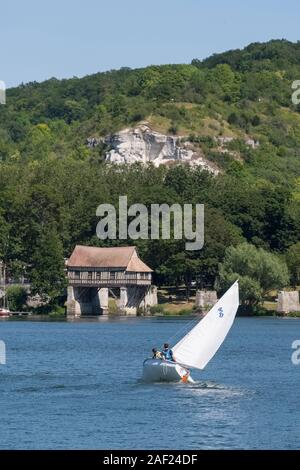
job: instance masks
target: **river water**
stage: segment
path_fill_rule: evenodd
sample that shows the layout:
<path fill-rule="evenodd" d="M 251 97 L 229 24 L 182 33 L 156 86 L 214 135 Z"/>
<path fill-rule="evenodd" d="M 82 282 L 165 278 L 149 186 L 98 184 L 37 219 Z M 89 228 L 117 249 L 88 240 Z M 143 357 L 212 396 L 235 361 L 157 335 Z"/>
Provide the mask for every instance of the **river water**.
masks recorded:
<path fill-rule="evenodd" d="M 131 318 L 107 319 L 71 322 L 0 321 L 0 339 L 6 343 L 6 365 L 0 365 L 0 449 L 7 449 L 173 449 L 300 449 L 300 365 L 292 365 L 292 341 L 300 338 L 300 319 L 238 318 L 224 344 L 204 371 L 194 372 L 195 384 L 144 384 L 140 381 L 143 361 L 153 346 L 159 346 L 179 331 L 183 332 L 190 320 L 179 318 Z"/>

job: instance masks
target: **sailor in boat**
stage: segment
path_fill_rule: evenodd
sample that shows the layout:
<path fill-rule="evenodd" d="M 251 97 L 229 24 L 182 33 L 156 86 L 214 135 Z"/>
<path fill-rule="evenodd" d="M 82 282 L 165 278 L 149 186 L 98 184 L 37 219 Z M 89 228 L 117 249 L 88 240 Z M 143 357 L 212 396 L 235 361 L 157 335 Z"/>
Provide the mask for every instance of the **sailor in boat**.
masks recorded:
<path fill-rule="evenodd" d="M 153 348 L 152 351 L 153 354 L 152 359 L 161 359 L 161 361 L 164 357 L 160 351 L 158 350 L 156 349 L 158 348 Z"/>
<path fill-rule="evenodd" d="M 175 357 L 174 357 L 172 349 L 170 348 L 168 343 L 165 343 L 164 346 L 164 348 L 162 352 L 164 359 L 172 362 L 176 362 Z"/>
<path fill-rule="evenodd" d="M 164 346 L 162 353 L 164 359 L 169 361 L 172 362 L 176 363 L 176 360 L 173 353 L 172 349 L 170 348 L 168 343 L 165 343 Z M 190 373 L 189 369 L 186 368 L 186 375 L 183 376 L 182 379 L 183 382 L 187 382 L 189 377 Z"/>

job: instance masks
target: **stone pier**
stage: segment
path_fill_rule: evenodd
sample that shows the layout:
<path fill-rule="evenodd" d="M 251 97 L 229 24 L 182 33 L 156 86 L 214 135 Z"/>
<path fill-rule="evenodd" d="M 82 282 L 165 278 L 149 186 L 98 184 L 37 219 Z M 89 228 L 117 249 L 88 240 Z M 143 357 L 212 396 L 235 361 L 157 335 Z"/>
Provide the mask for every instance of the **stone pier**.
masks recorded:
<path fill-rule="evenodd" d="M 67 316 L 73 317 L 100 315 L 104 315 L 108 313 L 108 288 L 101 288 L 99 289 L 95 287 L 87 288 L 68 286 L 67 311 Z"/>
<path fill-rule="evenodd" d="M 145 286 L 130 286 L 126 287 L 120 287 L 120 299 L 118 303 L 119 310 L 123 313 L 127 315 L 136 315 L 139 308 L 145 313 L 152 305 L 157 305 L 157 286 L 151 286 L 149 287 Z"/>
<path fill-rule="evenodd" d="M 209 310 L 217 301 L 217 295 L 216 291 L 197 290 L 196 295 L 195 303 L 195 307 L 200 309 L 204 312 Z"/>
<path fill-rule="evenodd" d="M 279 291 L 278 295 L 278 299 L 277 310 L 280 313 L 287 313 L 300 311 L 299 296 L 299 292 L 297 291 Z"/>
<path fill-rule="evenodd" d="M 128 302 L 128 296 L 127 287 L 121 287 L 120 290 L 120 297 L 118 302 L 117 303 L 120 311 L 126 313 L 126 309 Z"/>
<path fill-rule="evenodd" d="M 104 315 L 108 314 L 108 288 L 84 288 L 69 286 L 68 288 L 67 311 L 67 317 L 75 317 L 99 315 Z M 128 286 L 128 287 L 120 287 L 117 302 L 119 312 L 128 315 L 136 315 L 139 308 L 145 313 L 149 310 L 150 307 L 157 304 L 157 290 L 156 286 Z"/>
<path fill-rule="evenodd" d="M 150 307 L 158 304 L 157 290 L 157 286 L 152 285 L 147 291 L 139 306 L 146 314 L 149 309 Z"/>

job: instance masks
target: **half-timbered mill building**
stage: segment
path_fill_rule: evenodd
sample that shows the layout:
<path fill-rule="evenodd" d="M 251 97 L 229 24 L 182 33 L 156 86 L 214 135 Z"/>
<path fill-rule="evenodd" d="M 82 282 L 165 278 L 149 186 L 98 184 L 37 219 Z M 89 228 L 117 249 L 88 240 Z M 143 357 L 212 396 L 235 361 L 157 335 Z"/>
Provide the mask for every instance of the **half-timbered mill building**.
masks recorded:
<path fill-rule="evenodd" d="M 77 245 L 67 263 L 68 289 L 67 312 L 68 316 L 95 315 L 102 315 L 108 313 L 108 299 L 109 295 L 113 296 L 117 301 L 119 311 L 128 314 L 136 314 L 138 306 L 145 310 L 150 306 L 157 303 L 156 288 L 152 285 L 152 270 L 139 258 L 136 247 L 117 247 L 103 248 Z"/>

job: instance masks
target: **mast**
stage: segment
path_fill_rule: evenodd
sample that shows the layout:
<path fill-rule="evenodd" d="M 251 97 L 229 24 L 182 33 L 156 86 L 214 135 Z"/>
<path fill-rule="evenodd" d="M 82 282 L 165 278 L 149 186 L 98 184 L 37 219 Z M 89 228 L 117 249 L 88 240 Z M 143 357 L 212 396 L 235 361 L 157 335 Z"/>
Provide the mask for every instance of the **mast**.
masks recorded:
<path fill-rule="evenodd" d="M 2 307 L 3 309 L 7 309 L 7 304 L 8 306 L 6 295 L 6 266 L 3 260 L 1 263 L 0 261 L 0 283 L 3 294 L 2 299 L 3 297 L 2 305 L 3 303 Z"/>
<path fill-rule="evenodd" d="M 6 298 L 6 269 L 4 261 L 3 264 L 3 290 L 4 294 L 3 299 L 3 308 L 6 309 L 6 303 L 7 305 Z"/>

